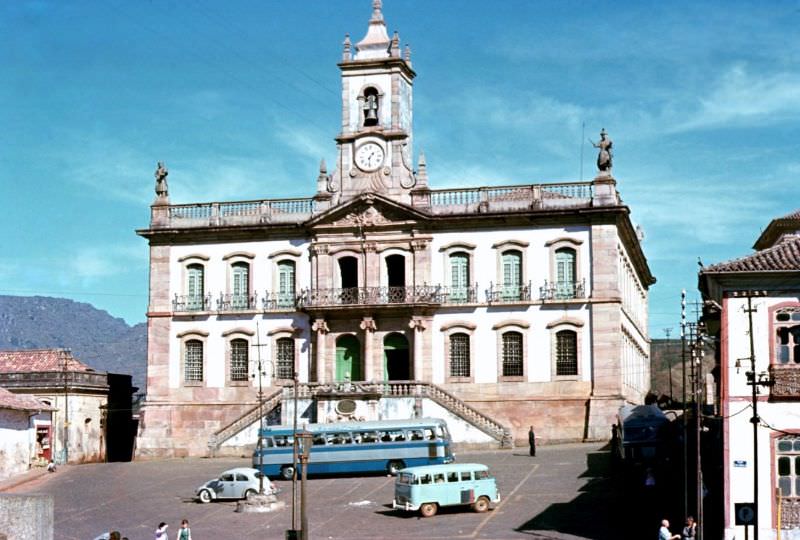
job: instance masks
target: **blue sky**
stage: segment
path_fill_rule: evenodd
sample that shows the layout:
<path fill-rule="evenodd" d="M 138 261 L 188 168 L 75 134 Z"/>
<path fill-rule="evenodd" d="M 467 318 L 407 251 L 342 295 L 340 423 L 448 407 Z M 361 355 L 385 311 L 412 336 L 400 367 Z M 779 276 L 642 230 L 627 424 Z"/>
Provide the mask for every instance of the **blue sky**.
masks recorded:
<path fill-rule="evenodd" d="M 579 180 L 593 177 L 595 152 L 585 141 L 605 126 L 615 144 L 614 173 L 623 199 L 646 234 L 644 249 L 658 282 L 651 290 L 651 336 L 663 338 L 663 328 L 677 326 L 681 288 L 696 299 L 697 256 L 707 264 L 747 254 L 768 220 L 800 208 L 795 189 L 800 170 L 800 1 L 760 2 L 629 2 L 384 0 L 387 27 L 411 45 L 415 71 L 415 152 L 424 149 L 432 188 Z M 133 233 L 148 224 L 156 161 L 165 160 L 173 203 L 313 195 L 320 157 L 333 162 L 340 117 L 338 62 L 345 32 L 357 42 L 366 33 L 371 0 L 250 1 L 21 1 L 0 3 L 0 182 L 2 242 L 0 253 L 0 294 L 61 296 L 91 303 L 131 323 L 144 321 L 147 301 L 147 243 Z"/>

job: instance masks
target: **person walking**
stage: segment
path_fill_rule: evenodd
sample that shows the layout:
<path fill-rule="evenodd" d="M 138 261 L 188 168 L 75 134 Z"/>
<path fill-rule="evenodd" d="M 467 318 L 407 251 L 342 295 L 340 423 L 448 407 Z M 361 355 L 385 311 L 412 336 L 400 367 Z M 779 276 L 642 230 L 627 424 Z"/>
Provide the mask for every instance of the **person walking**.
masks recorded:
<path fill-rule="evenodd" d="M 696 536 L 697 523 L 695 522 L 694 517 L 690 515 L 686 520 L 686 524 L 682 532 L 682 540 L 695 540 Z"/>
<path fill-rule="evenodd" d="M 182 519 L 180 528 L 177 534 L 176 540 L 192 540 L 191 531 L 189 527 L 189 523 L 187 519 Z"/>
<path fill-rule="evenodd" d="M 669 522 L 666 518 L 661 521 L 661 526 L 659 532 L 658 540 L 680 540 L 680 535 L 672 535 L 669 529 Z"/>
<path fill-rule="evenodd" d="M 530 450 L 530 456 L 536 457 L 536 447 L 534 427 L 531 425 L 528 433 L 528 437 Z"/>
<path fill-rule="evenodd" d="M 167 527 L 169 526 L 165 522 L 161 522 L 155 532 L 155 540 L 168 540 Z"/>

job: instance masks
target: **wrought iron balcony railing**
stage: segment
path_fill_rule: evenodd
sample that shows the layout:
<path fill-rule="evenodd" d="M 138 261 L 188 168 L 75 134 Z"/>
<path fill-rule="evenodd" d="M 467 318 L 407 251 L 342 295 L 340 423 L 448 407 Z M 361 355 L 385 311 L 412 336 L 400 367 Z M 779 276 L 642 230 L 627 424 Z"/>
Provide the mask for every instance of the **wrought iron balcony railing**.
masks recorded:
<path fill-rule="evenodd" d="M 531 285 L 530 281 L 526 284 L 515 283 L 509 284 L 492 284 L 490 281 L 490 286 L 486 293 L 486 297 L 487 303 L 504 303 L 527 302 L 531 302 Z"/>
<path fill-rule="evenodd" d="M 262 298 L 263 308 L 266 311 L 276 311 L 295 310 L 298 304 L 298 301 L 294 291 L 288 292 L 272 292 L 266 291 L 263 300 Z"/>
<path fill-rule="evenodd" d="M 298 305 L 306 307 L 316 307 L 350 305 L 378 305 L 424 303 L 442 303 L 442 286 L 423 286 L 399 287 L 364 287 L 321 289 L 305 289 L 298 300 Z"/>
<path fill-rule="evenodd" d="M 444 304 L 461 304 L 478 303 L 477 295 L 478 287 L 477 283 L 473 285 L 465 287 L 441 287 L 440 297 L 440 302 Z"/>
<path fill-rule="evenodd" d="M 175 295 L 173 301 L 173 311 L 178 312 L 187 312 L 210 311 L 211 307 L 211 294 L 209 293 L 204 295 Z"/>
<path fill-rule="evenodd" d="M 540 289 L 540 300 L 545 301 L 553 301 L 585 298 L 585 279 L 578 282 L 563 281 L 549 282 L 546 279 L 544 284 Z"/>
<path fill-rule="evenodd" d="M 240 311 L 255 310 L 257 303 L 256 294 L 221 294 L 217 302 L 217 310 L 223 312 Z"/>

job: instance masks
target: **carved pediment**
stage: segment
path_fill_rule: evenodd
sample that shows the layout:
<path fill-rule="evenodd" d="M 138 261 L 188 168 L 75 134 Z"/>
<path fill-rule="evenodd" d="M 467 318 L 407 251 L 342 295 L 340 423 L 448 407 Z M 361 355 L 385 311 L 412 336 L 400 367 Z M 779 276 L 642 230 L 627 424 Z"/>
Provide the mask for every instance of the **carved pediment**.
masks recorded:
<path fill-rule="evenodd" d="M 309 222 L 309 226 L 316 227 L 320 226 L 329 227 L 343 227 L 347 228 L 354 227 L 365 229 L 390 225 L 394 223 L 401 223 L 416 222 L 425 217 L 417 211 L 404 205 L 375 194 L 366 194 L 333 208 Z"/>

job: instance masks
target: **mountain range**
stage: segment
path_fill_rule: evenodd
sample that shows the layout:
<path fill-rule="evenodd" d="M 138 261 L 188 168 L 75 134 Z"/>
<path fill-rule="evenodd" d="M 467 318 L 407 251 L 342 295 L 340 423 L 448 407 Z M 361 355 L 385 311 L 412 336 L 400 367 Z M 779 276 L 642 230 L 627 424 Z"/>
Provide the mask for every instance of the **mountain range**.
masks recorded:
<path fill-rule="evenodd" d="M 142 393 L 145 389 L 146 369 L 147 331 L 146 322 L 130 326 L 122 319 L 111 316 L 108 312 L 96 308 L 90 304 L 62 298 L 35 296 L 0 296 L 0 350 L 40 349 L 51 348 L 68 348 L 77 359 L 97 370 L 131 375 L 133 383 Z"/>

